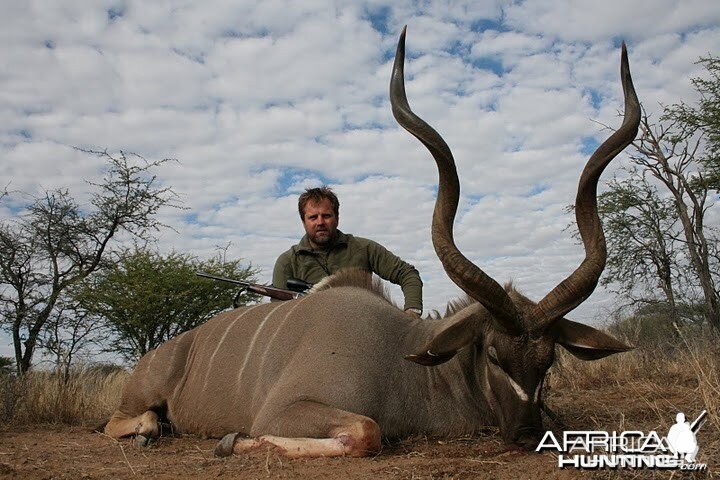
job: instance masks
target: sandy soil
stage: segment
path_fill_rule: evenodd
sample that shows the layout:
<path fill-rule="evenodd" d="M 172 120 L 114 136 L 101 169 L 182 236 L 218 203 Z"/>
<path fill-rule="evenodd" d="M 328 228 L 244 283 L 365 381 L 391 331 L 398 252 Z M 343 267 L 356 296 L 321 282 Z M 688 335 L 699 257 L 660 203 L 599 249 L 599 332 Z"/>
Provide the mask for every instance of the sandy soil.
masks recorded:
<path fill-rule="evenodd" d="M 372 458 L 356 459 L 347 458 L 290 460 L 268 450 L 240 457 L 216 458 L 212 454 L 217 440 L 188 436 L 164 436 L 148 447 L 133 446 L 130 440 L 117 441 L 87 428 L 63 426 L 39 426 L 16 428 L 0 427 L 0 478 L 17 479 L 134 479 L 143 477 L 179 480 L 200 478 L 287 479 L 347 478 L 370 479 L 499 479 L 654 478 L 689 478 L 677 472 L 638 471 L 584 471 L 557 468 L 557 458 L 551 453 L 520 452 L 508 450 L 493 430 L 474 437 L 447 439 L 418 437 L 386 444 L 380 454 Z M 627 387 L 607 387 L 601 390 L 564 392 L 550 403 L 570 429 L 596 429 L 621 430 L 628 428 L 666 432 L 680 404 L 695 396 L 690 387 L 667 384 L 661 392 L 656 385 L 651 392 L 640 389 L 630 393 Z M 708 472 L 690 478 L 717 478 L 720 471 L 720 441 L 715 427 L 707 427 L 697 435 L 702 448 L 698 459 L 708 464 Z M 556 433 L 564 429 L 554 426 Z"/>
<path fill-rule="evenodd" d="M 569 470 L 559 470 L 552 455 L 507 451 L 497 437 L 479 437 L 441 440 L 420 438 L 387 444 L 377 457 L 362 459 L 311 459 L 289 460 L 271 451 L 258 452 L 247 456 L 224 459 L 213 458 L 213 449 L 217 440 L 185 436 L 163 437 L 148 448 L 134 446 L 128 441 L 118 442 L 106 436 L 75 427 L 45 428 L 22 431 L 5 431 L 0 434 L 0 478 L 35 479 L 90 479 L 103 478 L 126 479 L 145 477 L 161 479 L 218 478 L 296 478 L 449 479 L 480 478 L 494 479 L 581 478 L 586 476 Z"/>

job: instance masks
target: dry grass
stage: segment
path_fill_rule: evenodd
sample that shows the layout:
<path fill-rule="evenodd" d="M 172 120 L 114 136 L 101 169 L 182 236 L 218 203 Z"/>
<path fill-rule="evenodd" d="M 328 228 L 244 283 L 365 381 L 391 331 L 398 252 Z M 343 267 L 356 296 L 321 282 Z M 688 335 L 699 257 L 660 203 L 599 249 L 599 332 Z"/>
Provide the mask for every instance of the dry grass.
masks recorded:
<path fill-rule="evenodd" d="M 570 429 L 615 431 L 630 430 L 655 431 L 663 437 L 672 425 L 678 412 L 685 413 L 688 421 L 693 421 L 702 410 L 708 410 L 706 421 L 696 436 L 700 447 L 699 461 L 707 463 L 711 471 L 718 471 L 720 455 L 720 344 L 710 336 L 692 341 L 679 340 L 673 345 L 648 345 L 632 351 L 592 362 L 582 362 L 561 349 L 556 362 L 551 369 L 547 382 L 546 399 L 553 410 L 559 413 L 562 426 L 556 425 L 556 430 Z M 613 478 L 601 475 L 597 478 Z"/>
<path fill-rule="evenodd" d="M 665 400 L 667 407 L 692 409 L 697 408 L 708 410 L 708 421 L 713 422 L 716 429 L 720 430 L 720 345 L 711 338 L 688 342 L 682 341 L 673 346 L 638 348 L 630 352 L 611 356 L 598 361 L 586 362 L 577 359 L 560 348 L 558 356 L 550 372 L 548 380 L 548 390 L 561 395 L 574 392 L 587 393 L 591 391 L 620 389 L 629 392 L 641 393 L 646 396 L 656 392 Z M 652 408 L 661 412 L 665 409 Z M 672 404 L 674 398 L 678 403 Z"/>
<path fill-rule="evenodd" d="M 109 372 L 103 369 L 90 368 L 74 371 L 65 382 L 60 375 L 44 371 L 33 372 L 19 379 L 12 376 L 0 377 L 0 411 L 5 422 L 15 425 L 22 425 L 42 423 L 57 423 L 73 425 L 94 425 L 106 420 L 117 406 L 121 391 L 128 375 L 125 370 L 113 369 Z"/>

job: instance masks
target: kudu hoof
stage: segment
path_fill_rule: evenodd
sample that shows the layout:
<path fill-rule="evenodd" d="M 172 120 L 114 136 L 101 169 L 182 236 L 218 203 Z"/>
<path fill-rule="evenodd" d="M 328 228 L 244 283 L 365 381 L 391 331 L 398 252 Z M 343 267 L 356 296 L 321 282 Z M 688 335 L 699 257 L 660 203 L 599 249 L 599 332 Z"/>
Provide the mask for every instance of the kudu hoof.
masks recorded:
<path fill-rule="evenodd" d="M 216 457 L 230 457 L 233 453 L 233 448 L 237 437 L 240 433 L 229 433 L 224 436 L 218 443 L 215 448 L 214 453 Z"/>
<path fill-rule="evenodd" d="M 137 434 L 133 439 L 133 445 L 142 447 L 146 447 L 150 444 L 152 439 L 143 435 Z"/>

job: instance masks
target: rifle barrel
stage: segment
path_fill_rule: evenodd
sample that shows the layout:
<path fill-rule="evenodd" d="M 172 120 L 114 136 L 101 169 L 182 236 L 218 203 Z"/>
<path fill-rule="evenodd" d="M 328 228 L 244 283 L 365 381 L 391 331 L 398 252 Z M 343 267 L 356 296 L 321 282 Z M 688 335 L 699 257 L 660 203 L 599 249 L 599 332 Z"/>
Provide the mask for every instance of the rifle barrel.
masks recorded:
<path fill-rule="evenodd" d="M 203 277 L 225 282 L 232 283 L 244 286 L 248 286 L 252 284 L 249 282 L 217 276 L 209 274 L 202 272 L 196 272 L 197 276 Z"/>
<path fill-rule="evenodd" d="M 196 275 L 202 277 L 225 282 L 236 284 L 241 286 L 253 293 L 270 297 L 279 300 L 292 300 L 303 294 L 301 293 L 269 286 L 260 285 L 245 281 L 232 279 L 209 274 L 202 272 L 196 272 Z"/>
<path fill-rule="evenodd" d="M 704 420 L 707 414 L 707 410 L 703 410 L 699 415 L 692 423 L 690 426 L 692 433 L 696 433 L 702 425 L 702 423 Z"/>

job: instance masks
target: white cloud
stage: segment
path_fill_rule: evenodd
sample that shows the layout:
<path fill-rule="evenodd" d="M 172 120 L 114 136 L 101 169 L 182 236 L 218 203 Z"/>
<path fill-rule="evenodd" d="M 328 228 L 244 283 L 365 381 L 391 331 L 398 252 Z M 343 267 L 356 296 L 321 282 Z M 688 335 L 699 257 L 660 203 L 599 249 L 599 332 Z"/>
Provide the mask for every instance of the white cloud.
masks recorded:
<path fill-rule="evenodd" d="M 640 0 L 629 2 L 622 0 L 611 0 L 600 2 L 589 0 L 563 0 L 548 2 L 541 0 L 526 0 L 507 6 L 505 10 L 508 24 L 515 28 L 535 34 L 558 38 L 564 41 L 577 41 L 594 42 L 603 41 L 613 37 L 623 37 L 627 39 L 642 39 L 671 32 L 691 30 L 700 27 L 715 27 L 720 20 L 720 7 L 717 3 L 703 0 Z"/>
<path fill-rule="evenodd" d="M 329 181 L 341 197 L 341 229 L 377 240 L 418 267 L 425 282 L 426 307 L 439 308 L 460 291 L 446 277 L 431 245 L 429 231 L 437 173 L 428 151 L 392 120 L 387 92 L 396 40 L 402 26 L 408 24 L 406 72 L 408 97 L 414 110 L 440 132 L 454 152 L 463 192 L 456 228 L 457 242 L 467 255 L 501 283 L 512 278 L 520 289 L 538 300 L 579 264 L 583 252 L 563 229 L 571 219 L 563 208 L 573 202 L 589 139 L 600 143 L 607 134 L 596 122 L 616 126 L 621 105 L 618 39 L 627 39 L 636 89 L 647 111 L 657 113 L 661 104 L 695 100 L 689 78 L 703 74 L 697 56 L 720 52 L 720 6 L 708 1 L 644 0 L 640 2 L 440 1 L 315 1 L 91 2 L 77 0 L 62 2 L 6 2 L 0 6 L 0 54 L 0 181 L 33 194 L 44 188 L 69 187 L 80 199 L 88 197 L 84 178 L 98 178 L 101 161 L 72 149 L 73 145 L 134 151 L 152 159 L 170 157 L 180 160 L 159 169 L 159 178 L 181 196 L 188 210 L 165 210 L 161 218 L 177 230 L 162 232 L 159 247 L 207 256 L 230 241 L 229 255 L 250 260 L 262 270 L 261 280 L 269 281 L 275 258 L 302 236 L 295 200 L 302 189 Z M 576 318 L 592 320 L 613 298 L 600 289 L 576 313 Z"/>
<path fill-rule="evenodd" d="M 495 57 L 498 61 L 502 61 L 505 65 L 514 64 L 518 59 L 528 55 L 540 53 L 552 45 L 552 42 L 546 38 L 538 35 L 529 35 L 521 32 L 515 31 L 500 32 L 495 30 L 486 30 L 480 34 L 471 49 L 471 55 L 476 58 L 489 57 Z"/>

